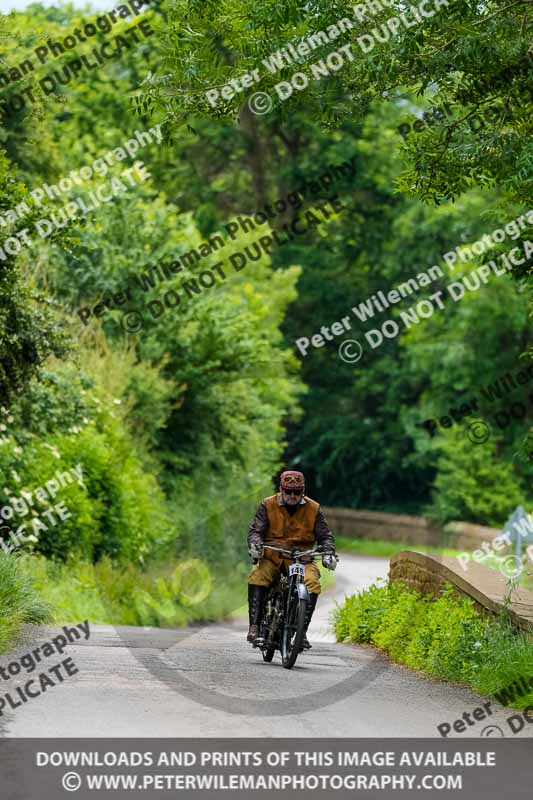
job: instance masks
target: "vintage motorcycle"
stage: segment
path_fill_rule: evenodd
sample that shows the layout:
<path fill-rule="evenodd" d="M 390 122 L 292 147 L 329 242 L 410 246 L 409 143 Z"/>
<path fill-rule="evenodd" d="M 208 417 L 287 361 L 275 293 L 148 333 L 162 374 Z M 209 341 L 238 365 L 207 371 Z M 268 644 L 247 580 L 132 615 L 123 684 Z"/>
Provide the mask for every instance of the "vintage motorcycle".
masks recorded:
<path fill-rule="evenodd" d="M 309 593 L 304 581 L 305 566 L 301 559 L 305 557 L 307 563 L 323 557 L 326 553 L 319 548 L 305 551 L 289 550 L 265 544 L 264 548 L 278 552 L 283 558 L 292 561 L 287 570 L 284 561 L 281 567 L 279 580 L 270 588 L 266 599 L 262 618 L 259 624 L 259 635 L 253 646 L 261 649 L 264 661 L 271 662 L 276 650 L 280 650 L 283 668 L 292 669 L 299 654 L 303 649 L 302 644 L 304 636 L 306 610 L 309 597 Z"/>

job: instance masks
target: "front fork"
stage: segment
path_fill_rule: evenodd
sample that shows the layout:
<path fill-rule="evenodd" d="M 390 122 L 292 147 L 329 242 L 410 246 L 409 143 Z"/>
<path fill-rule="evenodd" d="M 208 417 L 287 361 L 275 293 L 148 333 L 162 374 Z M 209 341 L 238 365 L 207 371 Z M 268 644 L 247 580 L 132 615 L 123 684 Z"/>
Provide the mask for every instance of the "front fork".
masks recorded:
<path fill-rule="evenodd" d="M 297 593 L 298 599 L 303 599 L 309 602 L 310 598 L 308 589 L 305 583 L 305 578 L 301 574 L 296 576 L 292 576 L 291 583 L 289 586 L 288 598 L 290 599 L 293 595 Z"/>
<path fill-rule="evenodd" d="M 310 600 L 310 595 L 303 576 L 297 576 L 292 578 L 286 597 L 287 599 L 287 607 L 285 611 L 286 619 L 287 617 L 290 603 L 292 598 L 297 594 L 298 600 L 305 600 L 307 604 Z"/>
<path fill-rule="evenodd" d="M 304 599 L 307 603 L 310 599 L 310 595 L 307 587 L 303 580 L 297 584 L 298 599 Z"/>

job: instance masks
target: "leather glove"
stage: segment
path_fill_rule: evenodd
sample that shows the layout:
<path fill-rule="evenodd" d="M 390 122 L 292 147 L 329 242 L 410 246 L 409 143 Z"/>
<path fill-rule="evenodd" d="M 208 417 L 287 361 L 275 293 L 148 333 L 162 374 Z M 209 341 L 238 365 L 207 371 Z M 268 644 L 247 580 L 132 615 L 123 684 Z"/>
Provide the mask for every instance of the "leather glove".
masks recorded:
<path fill-rule="evenodd" d="M 333 554 L 325 554 L 322 558 L 322 563 L 324 567 L 330 570 L 335 570 L 337 565 L 337 557 Z"/>
<path fill-rule="evenodd" d="M 263 552 L 263 546 L 259 544 L 252 543 L 249 548 L 249 554 L 252 559 L 261 559 Z"/>

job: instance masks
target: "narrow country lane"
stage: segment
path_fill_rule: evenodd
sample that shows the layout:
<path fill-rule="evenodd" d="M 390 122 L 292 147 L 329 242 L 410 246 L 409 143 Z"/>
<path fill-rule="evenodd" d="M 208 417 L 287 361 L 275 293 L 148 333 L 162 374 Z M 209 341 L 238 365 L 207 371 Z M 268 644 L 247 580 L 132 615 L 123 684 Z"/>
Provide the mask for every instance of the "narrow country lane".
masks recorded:
<path fill-rule="evenodd" d="M 312 650 L 301 657 L 292 671 L 282 669 L 278 653 L 270 665 L 263 662 L 259 653 L 245 643 L 246 620 L 185 629 L 146 629 L 91 625 L 91 639 L 69 646 L 65 654 L 71 656 L 80 672 L 17 709 L 6 711 L 0 719 L 0 735 L 14 737 L 255 737 L 318 736 L 436 737 L 438 723 L 454 720 L 483 702 L 466 689 L 426 680 L 400 666 L 390 664 L 372 648 L 336 644 L 327 619 L 336 601 L 388 574 L 388 560 L 342 554 L 335 589 L 321 599 L 311 629 Z M 59 626 L 29 630 L 27 643 L 17 651 L 20 655 L 55 635 Z M 510 712 L 502 709 L 491 716 L 489 721 L 500 725 Z M 477 723 L 465 736 L 479 736 L 485 724 Z M 21 683 L 20 678 L 4 684 L 4 692 Z"/>

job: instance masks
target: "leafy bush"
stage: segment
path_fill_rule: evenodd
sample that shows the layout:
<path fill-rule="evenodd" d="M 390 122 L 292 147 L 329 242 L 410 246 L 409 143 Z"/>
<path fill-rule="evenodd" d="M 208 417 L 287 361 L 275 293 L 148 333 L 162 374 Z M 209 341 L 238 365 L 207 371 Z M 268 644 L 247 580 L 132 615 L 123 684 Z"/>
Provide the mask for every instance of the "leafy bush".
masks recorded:
<path fill-rule="evenodd" d="M 246 481 L 242 480 L 234 484 L 231 478 L 210 486 L 201 484 L 201 473 L 196 473 L 190 481 L 177 481 L 171 503 L 174 517 L 179 521 L 180 535 L 180 550 L 199 558 L 203 558 L 212 564 L 234 564 L 248 561 L 246 536 L 249 526 L 262 499 L 272 493 L 271 487 L 263 483 L 257 475 L 249 474 Z"/>
<path fill-rule="evenodd" d="M 363 643 L 370 643 L 374 632 L 379 628 L 390 601 L 390 594 L 388 587 L 373 585 L 366 592 L 346 598 L 341 614 L 337 611 L 335 629 L 338 641 L 355 641 Z"/>
<path fill-rule="evenodd" d="M 21 569 L 21 563 L 17 557 L 0 552 L 0 653 L 6 653 L 17 639 L 24 624 L 42 624 L 52 620 L 51 606 L 39 597 L 30 576 Z"/>
<path fill-rule="evenodd" d="M 64 325 L 52 307 L 60 304 L 53 301 L 43 292 L 36 289 L 22 278 L 20 264 L 28 257 L 26 248 L 22 248 L 22 256 L 3 253 L 0 270 L 0 404 L 6 404 L 25 389 L 32 377 L 38 374 L 45 361 L 50 355 L 65 356 L 70 346 L 64 331 Z M 27 190 L 18 179 L 17 169 L 7 158 L 4 151 L 0 149 L 0 207 L 3 211 L 16 206 L 19 201 L 27 199 Z M 7 226 L 4 218 L 0 237 L 0 245 L 3 251 L 5 242 L 10 238 L 16 239 L 16 235 L 25 229 L 29 221 L 18 219 Z"/>
<path fill-rule="evenodd" d="M 65 563 L 53 562 L 41 556 L 25 555 L 22 560 L 25 573 L 31 577 L 38 589 L 53 608 L 54 620 L 61 623 L 88 619 L 93 623 L 102 624 L 167 627 L 183 626 L 193 622 L 214 621 L 235 611 L 246 602 L 245 570 L 242 564 L 214 572 L 200 559 L 186 559 L 155 563 L 147 569 L 131 564 L 125 567 L 116 567 L 107 556 L 94 564 L 72 557 Z"/>
<path fill-rule="evenodd" d="M 71 554 L 96 562 L 105 555 L 120 562 L 143 561 L 153 549 L 177 538 L 164 495 L 154 476 L 147 471 L 118 412 L 122 400 L 107 397 L 86 379 L 74 380 L 69 369 L 49 374 L 46 381 L 34 387 L 27 397 L 12 409 L 13 415 L 2 415 L 9 423 L 6 432 L 0 439 L 0 473 L 4 479 L 0 491 L 0 506 L 7 505 L 10 496 L 20 496 L 21 490 L 31 492 L 55 477 L 56 472 L 64 473 L 79 463 L 83 471 L 83 486 L 75 482 L 60 489 L 55 502 L 64 501 L 71 516 L 55 526 L 41 518 L 47 529 L 40 529 L 38 539 L 33 548 L 44 555 L 65 560 Z M 16 517 L 16 525 L 26 522 L 30 516 Z M 47 506 L 35 500 L 37 514 Z M 33 529 L 28 524 L 26 534 Z"/>
<path fill-rule="evenodd" d="M 457 597 L 451 587 L 447 587 L 439 597 L 423 596 L 401 584 L 392 583 L 386 586 L 373 585 L 367 590 L 347 598 L 343 606 L 335 609 L 334 620 L 337 640 L 373 644 L 383 649 L 395 661 L 445 680 L 465 683 L 481 694 L 491 695 L 520 678 L 528 678 L 533 675 L 533 643 L 530 637 L 515 631 L 504 617 L 495 621 L 478 614 L 471 599 Z M 525 707 L 533 701 L 533 692 L 514 701 L 517 707 Z"/>
<path fill-rule="evenodd" d="M 527 499 L 520 486 L 514 464 L 496 455 L 496 445 L 492 440 L 480 445 L 473 445 L 466 434 L 466 427 L 443 431 L 439 437 L 438 473 L 434 483 L 433 503 L 427 514 L 441 524 L 453 520 L 477 522 L 499 527 L 519 504 L 528 504 Z"/>

